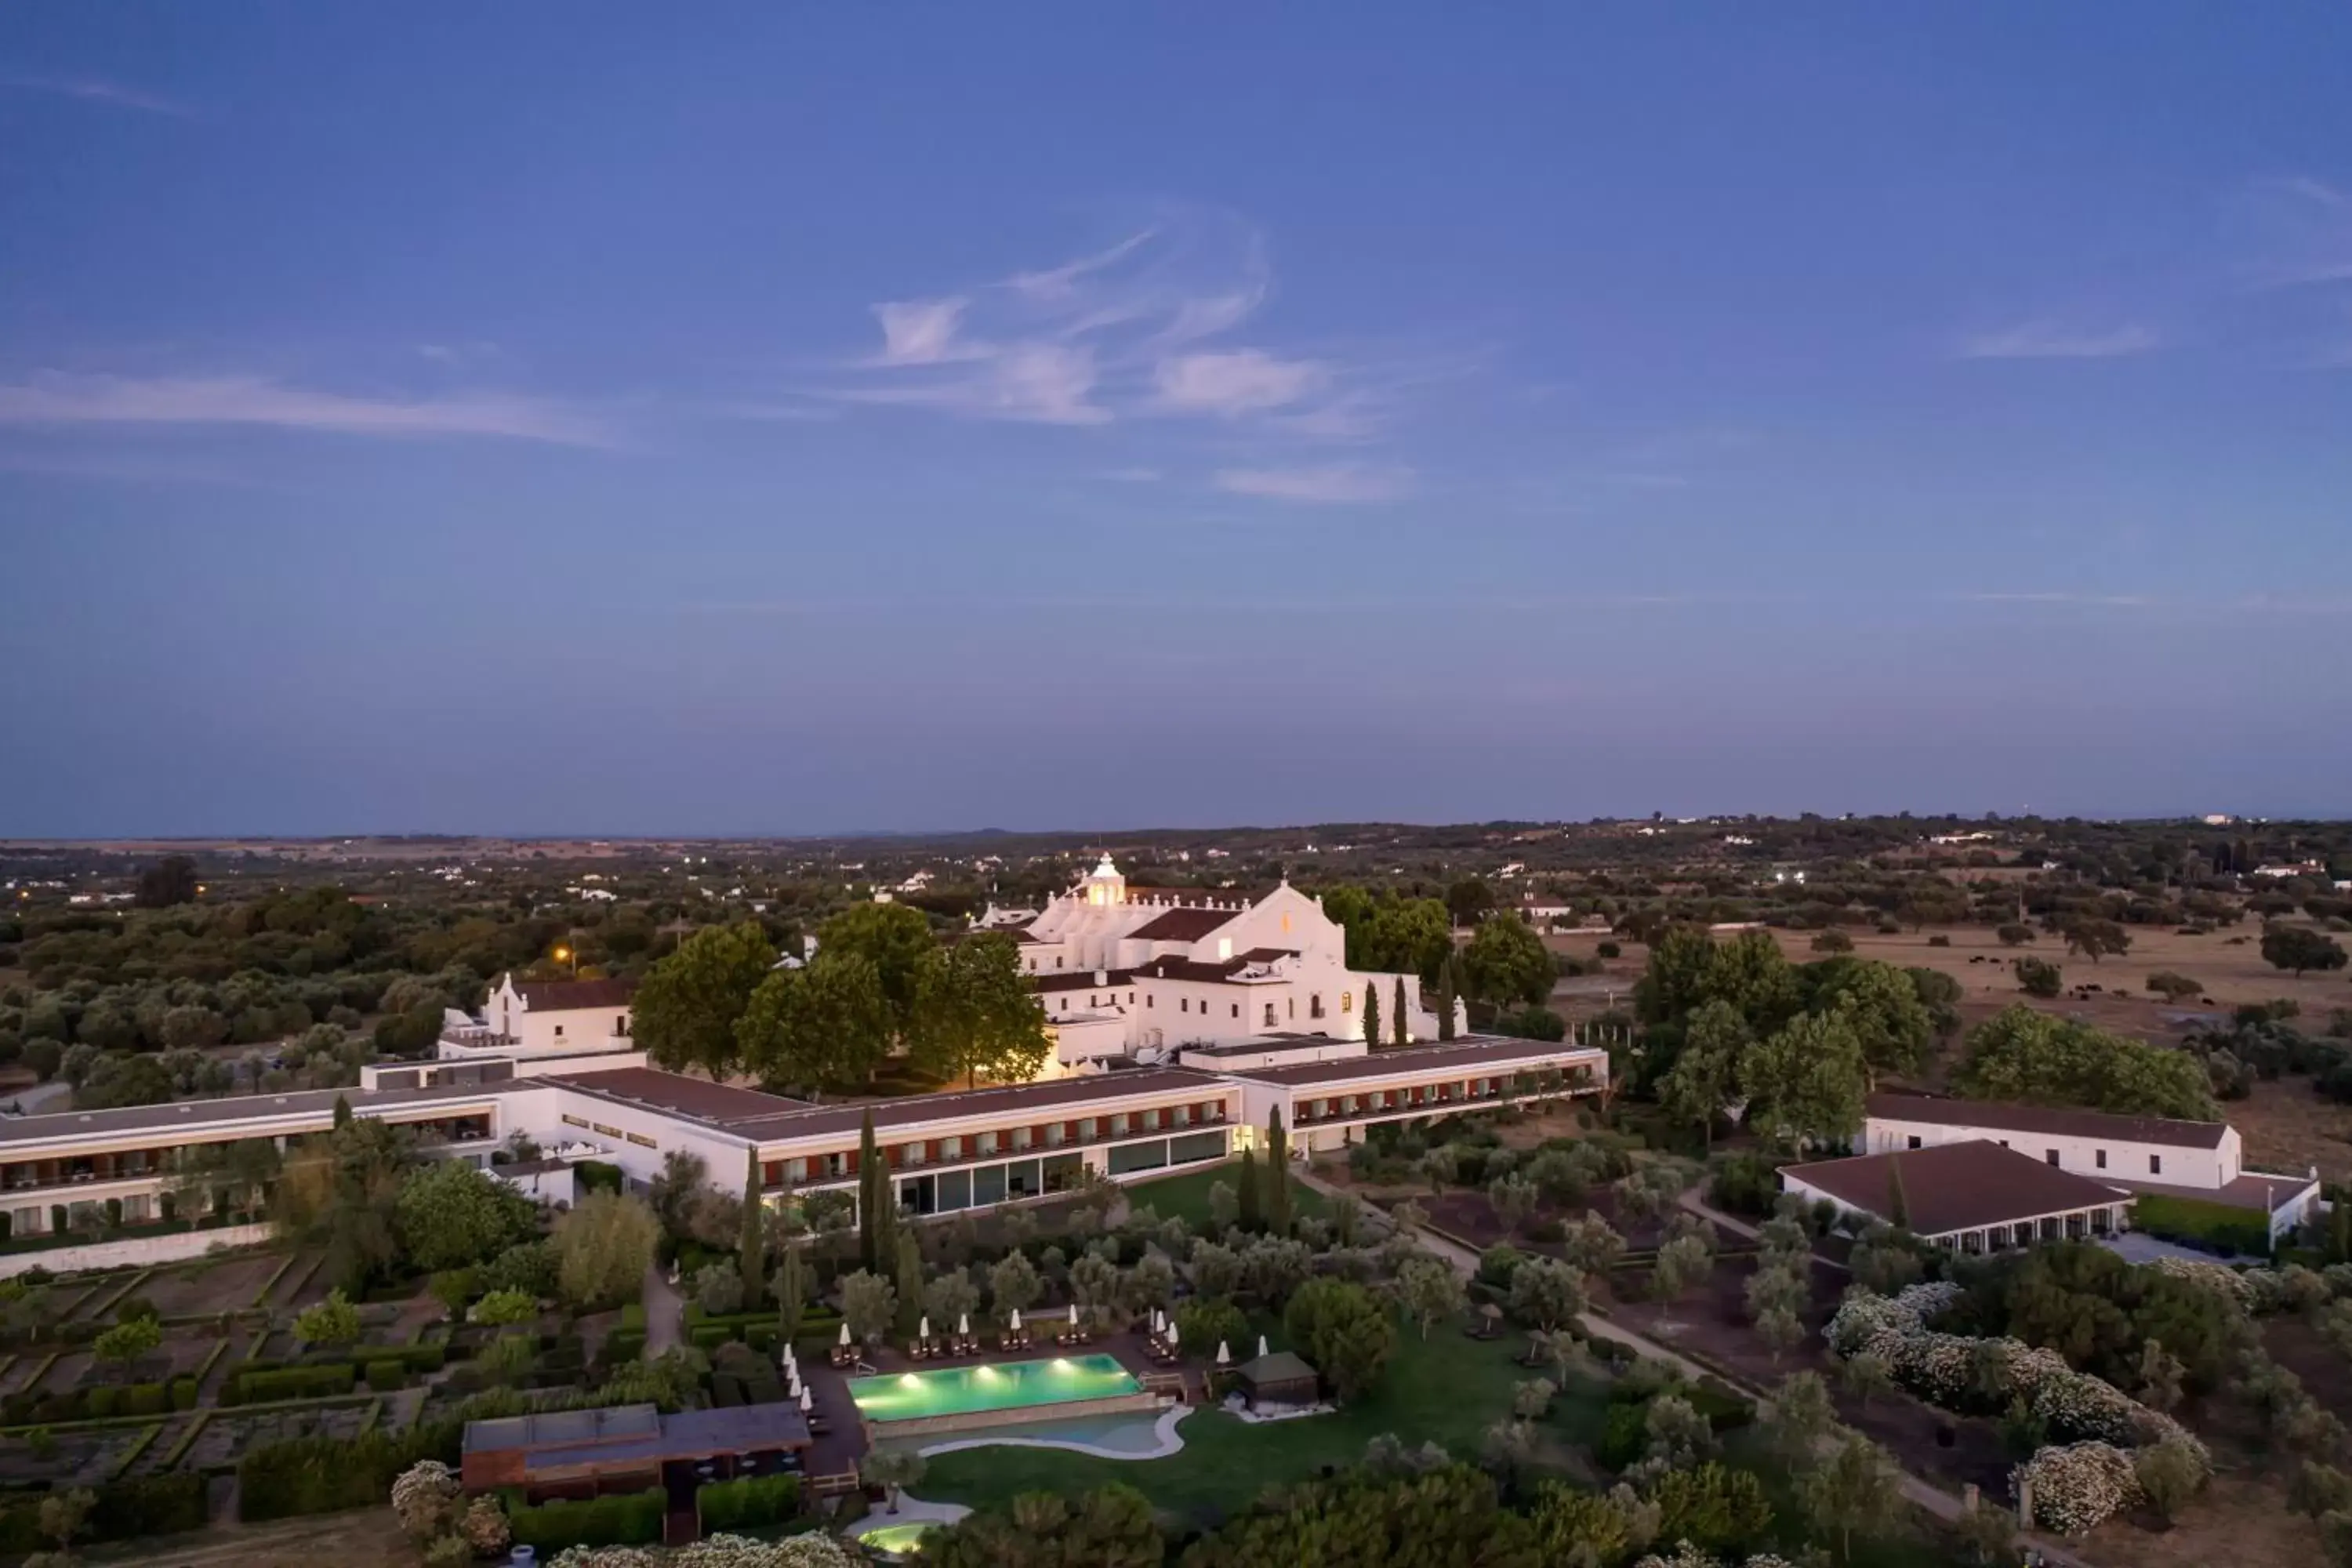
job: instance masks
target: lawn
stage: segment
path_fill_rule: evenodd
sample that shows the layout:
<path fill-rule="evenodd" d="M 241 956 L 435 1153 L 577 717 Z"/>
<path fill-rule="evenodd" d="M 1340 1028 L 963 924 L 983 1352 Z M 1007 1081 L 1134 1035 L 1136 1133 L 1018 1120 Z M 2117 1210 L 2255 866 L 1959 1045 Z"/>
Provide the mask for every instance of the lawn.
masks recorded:
<path fill-rule="evenodd" d="M 1161 1509 L 1201 1521 L 1246 1507 L 1267 1487 L 1309 1479 L 1328 1466 L 1346 1467 L 1360 1461 L 1369 1440 L 1391 1432 L 1412 1446 L 1433 1439 L 1459 1456 L 1474 1456 L 1486 1426 L 1507 1413 L 1514 1384 L 1538 1374 L 1514 1363 L 1526 1341 L 1517 1334 L 1488 1342 L 1472 1341 L 1454 1326 L 1438 1326 L 1424 1342 L 1407 1328 L 1380 1388 L 1358 1403 L 1329 1415 L 1267 1425 L 1247 1425 L 1219 1410 L 1201 1410 L 1183 1419 L 1183 1451 L 1160 1460 L 1105 1460 L 1060 1450 L 996 1447 L 961 1450 L 934 1458 L 917 1492 L 927 1500 L 956 1501 L 977 1507 L 1000 1504 L 1021 1493 L 1040 1490 L 1074 1495 L 1114 1480 L 1139 1487 Z M 1563 1419 L 1581 1412 L 1560 1410 L 1563 1425 L 1597 1426 L 1600 1393 L 1596 1387 L 1581 1397 L 1594 1412 L 1590 1422 Z M 1268 1324 L 1269 1337 L 1278 1348 L 1283 1336 Z"/>
<path fill-rule="evenodd" d="M 1210 1187 L 1219 1180 L 1238 1190 L 1240 1166 L 1238 1160 L 1228 1160 L 1176 1174 L 1127 1184 L 1132 1205 L 1150 1207 L 1162 1218 L 1181 1216 L 1198 1230 L 1212 1224 L 1209 1205 Z M 1328 1207 L 1325 1196 L 1293 1175 L 1290 1183 L 1293 1214 L 1301 1217 L 1322 1216 Z M 1258 1174 L 1263 1181 L 1266 1173 L 1261 1163 Z"/>

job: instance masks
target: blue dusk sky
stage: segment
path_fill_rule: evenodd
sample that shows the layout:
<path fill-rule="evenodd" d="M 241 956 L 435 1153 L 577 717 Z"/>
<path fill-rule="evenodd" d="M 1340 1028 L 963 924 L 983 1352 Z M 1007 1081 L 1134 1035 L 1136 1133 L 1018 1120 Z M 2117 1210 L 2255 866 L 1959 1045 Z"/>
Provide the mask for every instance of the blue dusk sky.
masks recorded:
<path fill-rule="evenodd" d="M 8 672 L 0 835 L 386 831 L 747 834 L 1820 810 L 2343 813 L 2352 803 L 2352 32 L 2340 5 L 1981 6 L 188 5 L 43 3 L 0 17 L 0 667 Z"/>

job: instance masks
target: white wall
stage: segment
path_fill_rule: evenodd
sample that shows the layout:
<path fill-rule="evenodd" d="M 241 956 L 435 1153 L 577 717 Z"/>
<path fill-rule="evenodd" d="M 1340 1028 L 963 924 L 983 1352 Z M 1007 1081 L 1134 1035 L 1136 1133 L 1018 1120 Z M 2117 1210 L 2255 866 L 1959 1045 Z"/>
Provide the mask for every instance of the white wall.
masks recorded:
<path fill-rule="evenodd" d="M 9 1278 L 37 1268 L 58 1273 L 94 1268 L 153 1265 L 201 1257 L 215 1249 L 258 1245 L 271 1239 L 272 1226 L 261 1223 L 97 1242 L 82 1246 L 0 1255 L 0 1279 Z"/>
<path fill-rule="evenodd" d="M 2240 1173 L 2241 1141 L 2235 1129 L 2224 1129 L 2219 1146 L 2210 1150 L 2110 1139 L 2063 1136 L 1986 1126 L 1964 1127 L 1873 1116 L 1865 1123 L 1865 1152 L 1907 1149 L 1916 1136 L 1921 1148 L 1982 1139 L 2002 1143 L 2037 1159 L 2046 1159 L 2050 1150 L 2057 1150 L 2059 1169 L 2093 1177 L 2104 1176 L 2208 1189 L 2224 1187 Z M 2152 1157 L 2161 1168 L 2151 1167 Z"/>

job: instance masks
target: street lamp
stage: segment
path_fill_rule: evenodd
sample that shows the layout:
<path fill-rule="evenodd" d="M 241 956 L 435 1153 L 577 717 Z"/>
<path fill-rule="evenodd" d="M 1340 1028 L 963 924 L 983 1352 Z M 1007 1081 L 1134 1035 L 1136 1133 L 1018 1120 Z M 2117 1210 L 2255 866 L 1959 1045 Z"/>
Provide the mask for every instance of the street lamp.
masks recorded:
<path fill-rule="evenodd" d="M 558 945 L 553 949 L 552 956 L 555 962 L 570 965 L 576 976 L 576 956 L 573 949 L 567 945 Z"/>

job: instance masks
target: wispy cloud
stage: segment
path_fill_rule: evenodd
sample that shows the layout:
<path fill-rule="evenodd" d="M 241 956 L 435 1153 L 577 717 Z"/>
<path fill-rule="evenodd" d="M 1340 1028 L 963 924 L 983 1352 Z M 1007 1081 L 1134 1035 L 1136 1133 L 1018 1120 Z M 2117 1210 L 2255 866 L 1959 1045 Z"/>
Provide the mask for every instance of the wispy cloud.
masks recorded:
<path fill-rule="evenodd" d="M 2254 284 L 2265 288 L 2297 288 L 2352 281 L 2352 190 L 2309 175 L 2293 175 L 2256 181 L 2238 209 L 2239 222 L 2255 258 L 2250 268 Z"/>
<path fill-rule="evenodd" d="M 1281 359 L 1260 349 L 1184 353 L 1161 360 L 1153 372 L 1160 405 L 1170 411 L 1231 417 L 1289 407 L 1299 404 L 1328 383 L 1328 371 L 1312 361 Z"/>
<path fill-rule="evenodd" d="M 194 119 L 194 110 L 162 96 L 105 79 L 82 77 L 55 77 L 0 74 L 0 89 L 34 92 L 140 112 L 184 119 Z"/>
<path fill-rule="evenodd" d="M 2109 327 L 2084 329 L 2044 320 L 2026 322 L 1967 337 L 1958 345 L 1958 356 L 1964 359 L 2102 359 L 2131 356 L 2151 353 L 2161 345 L 2160 334 L 2143 325 L 2128 323 Z"/>
<path fill-rule="evenodd" d="M 42 372 L 18 383 L 0 384 L 0 426 L 238 426 L 396 438 L 450 437 L 499 437 L 581 447 L 614 446 L 614 435 L 601 420 L 565 405 L 520 395 L 493 392 L 464 392 L 414 398 L 373 397 L 326 391 L 251 375 L 127 377 Z"/>
<path fill-rule="evenodd" d="M 1321 504 L 1368 503 L 1395 500 L 1411 492 L 1414 474 L 1408 468 L 1339 464 L 1309 467 L 1228 468 L 1218 471 L 1213 479 L 1218 489 L 1235 494 L 1284 500 Z"/>
<path fill-rule="evenodd" d="M 1255 227 L 1229 213 L 1171 207 L 1115 242 L 1056 265 L 1022 269 L 996 280 L 872 306 L 883 339 L 878 348 L 839 363 L 833 379 L 803 394 L 845 404 L 921 408 L 967 417 L 1080 426 L 1143 419 L 1245 423 L 1265 433 L 1313 441 L 1360 441 L 1381 426 L 1389 405 L 1364 370 L 1327 358 L 1283 353 L 1260 343 L 1233 341 L 1271 298 L 1272 279 L 1263 238 Z"/>

